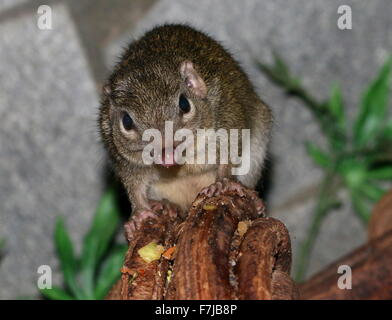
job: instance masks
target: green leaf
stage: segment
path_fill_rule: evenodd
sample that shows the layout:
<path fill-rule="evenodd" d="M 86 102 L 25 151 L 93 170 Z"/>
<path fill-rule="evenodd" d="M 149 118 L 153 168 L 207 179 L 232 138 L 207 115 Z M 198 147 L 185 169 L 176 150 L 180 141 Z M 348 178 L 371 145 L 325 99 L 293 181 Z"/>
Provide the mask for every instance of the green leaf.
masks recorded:
<path fill-rule="evenodd" d="M 107 294 L 113 285 L 119 278 L 121 274 L 120 270 L 123 264 L 125 255 L 127 250 L 127 246 L 123 245 L 116 249 L 111 255 L 107 257 L 103 264 L 101 271 L 99 274 L 95 291 L 95 298 L 99 300 L 103 299 Z"/>
<path fill-rule="evenodd" d="M 338 169 L 338 172 L 343 176 L 346 187 L 350 189 L 355 190 L 365 182 L 367 170 L 367 166 L 366 162 L 361 162 L 356 159 L 352 158 L 347 158 L 340 162 Z"/>
<path fill-rule="evenodd" d="M 355 212 L 364 223 L 367 224 L 370 218 L 371 212 L 369 207 L 366 203 L 363 198 L 359 193 L 358 191 L 352 191 L 351 193 L 352 203 L 355 210 Z"/>
<path fill-rule="evenodd" d="M 340 88 L 338 84 L 335 83 L 332 88 L 331 94 L 328 102 L 327 106 L 333 117 L 336 119 L 337 123 L 342 130 L 343 128 L 344 130 L 346 121 L 344 112 L 343 101 L 342 93 Z"/>
<path fill-rule="evenodd" d="M 326 104 L 326 108 L 329 112 L 330 116 L 325 120 L 323 126 L 327 129 L 323 131 L 325 131 L 328 137 L 331 148 L 337 152 L 343 150 L 346 144 L 347 139 L 346 132 L 346 119 L 344 111 L 343 95 L 339 86 L 336 82 L 332 87 L 332 88 L 329 100 Z"/>
<path fill-rule="evenodd" d="M 274 81 L 279 84 L 285 87 L 289 91 L 298 89 L 300 85 L 300 81 L 292 75 L 287 65 L 278 53 L 274 52 L 273 55 L 274 59 L 274 63 L 272 66 L 262 63 L 258 62 L 257 64 L 260 69 Z"/>
<path fill-rule="evenodd" d="M 1 259 L 2 258 L 4 254 L 4 250 L 5 244 L 6 243 L 4 239 L 0 239 L 0 261 Z"/>
<path fill-rule="evenodd" d="M 385 193 L 385 191 L 376 185 L 368 181 L 367 182 L 360 186 L 359 191 L 366 196 L 366 197 L 375 202 L 379 201 L 381 198 Z"/>
<path fill-rule="evenodd" d="M 0 255 L 5 246 L 5 240 L 4 239 L 0 239 Z"/>
<path fill-rule="evenodd" d="M 57 287 L 53 287 L 50 289 L 41 289 L 40 291 L 42 295 L 51 300 L 74 300 L 70 295 L 63 290 Z"/>
<path fill-rule="evenodd" d="M 274 59 L 274 70 L 282 76 L 288 78 L 290 78 L 290 73 L 289 69 L 287 65 L 277 52 L 275 52 L 273 53 Z"/>
<path fill-rule="evenodd" d="M 388 140 L 391 140 L 392 142 L 392 120 L 390 121 L 389 121 L 385 128 L 383 133 L 383 137 Z"/>
<path fill-rule="evenodd" d="M 66 284 L 74 295 L 79 298 L 81 298 L 81 294 L 80 290 L 77 285 L 76 278 L 76 268 L 77 262 L 74 253 L 73 246 L 68 233 L 65 226 L 64 221 L 62 217 L 58 217 L 57 220 L 54 233 L 56 250 L 58 255 Z"/>
<path fill-rule="evenodd" d="M 374 141 L 380 131 L 385 123 L 388 104 L 388 100 L 390 88 L 390 74 L 392 61 L 390 58 L 381 69 L 378 75 L 363 95 L 360 110 L 354 125 L 354 142 L 356 147 L 361 148 L 367 144 Z"/>
<path fill-rule="evenodd" d="M 379 180 L 392 180 L 392 166 L 386 166 L 388 167 L 383 167 L 371 170 L 367 173 L 367 177 L 370 179 Z"/>
<path fill-rule="evenodd" d="M 114 189 L 110 188 L 103 196 L 101 199 L 95 215 L 90 229 L 84 240 L 82 257 L 81 262 L 82 282 L 83 282 L 85 294 L 90 298 L 94 298 L 94 280 L 98 263 L 105 253 L 112 239 L 120 221 L 120 214 Z"/>
<path fill-rule="evenodd" d="M 275 62 L 274 69 L 276 74 L 280 77 L 282 81 L 286 83 L 288 90 L 296 88 L 300 85 L 300 83 L 299 79 L 293 77 L 291 73 L 289 68 L 285 62 L 277 52 L 274 52 L 274 64 Z"/>
<path fill-rule="evenodd" d="M 308 153 L 315 163 L 324 168 L 331 168 L 332 166 L 332 162 L 329 156 L 315 145 L 309 142 L 307 143 L 306 144 L 306 148 Z"/>

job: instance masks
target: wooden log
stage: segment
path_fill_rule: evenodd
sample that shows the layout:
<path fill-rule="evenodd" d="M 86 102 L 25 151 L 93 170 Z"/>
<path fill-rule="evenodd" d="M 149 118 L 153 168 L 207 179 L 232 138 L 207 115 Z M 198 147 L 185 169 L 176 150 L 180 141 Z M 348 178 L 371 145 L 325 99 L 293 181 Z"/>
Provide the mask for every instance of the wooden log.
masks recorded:
<path fill-rule="evenodd" d="M 392 230 L 392 190 L 382 197 L 382 198 L 376 205 L 373 210 L 372 213 L 368 228 L 368 239 L 370 240 L 375 239 L 390 230 Z"/>
<path fill-rule="evenodd" d="M 179 220 L 168 222 L 164 219 L 153 221 L 146 221 L 130 243 L 120 283 L 115 285 L 107 299 L 118 299 L 118 290 L 121 290 L 120 299 L 292 299 L 298 296 L 296 286 L 289 276 L 291 261 L 291 249 L 289 235 L 283 224 L 276 219 L 260 217 L 260 211 L 263 206 L 255 192 L 244 188 L 240 191 L 232 190 L 211 198 L 201 195 L 197 197 L 189 211 L 187 219 L 181 225 Z M 155 241 L 167 248 L 176 244 L 174 260 L 170 262 L 163 257 L 146 265 L 136 252 L 151 241 Z M 135 271 L 143 269 L 145 273 L 135 278 Z"/>
<path fill-rule="evenodd" d="M 169 260 L 163 258 L 150 262 L 144 261 L 137 251 L 152 242 L 159 244 L 167 248 L 173 246 L 176 238 L 176 232 L 181 221 L 180 217 L 171 217 L 163 212 L 161 212 L 157 219 L 148 219 L 134 235 L 133 239 L 129 239 L 128 248 L 123 267 L 121 270 L 121 278 L 113 287 L 106 298 L 108 300 L 150 300 L 148 299 L 156 300 L 163 299 L 165 294 L 167 274 L 169 269 Z"/>
<path fill-rule="evenodd" d="M 235 284 L 230 278 L 233 273 L 232 267 L 235 263 L 235 254 L 231 253 L 237 249 L 232 244 L 240 220 L 250 220 L 258 217 L 255 202 L 256 198 L 254 193 L 249 191 L 243 198 L 234 192 L 229 192 L 218 197 L 208 198 L 201 196 L 197 198 L 191 208 L 177 245 L 177 250 L 173 271 L 173 277 L 167 299 L 236 299 Z"/>
<path fill-rule="evenodd" d="M 359 248 L 347 256 L 334 263 L 304 283 L 299 288 L 301 298 L 314 300 L 323 299 L 392 299 L 392 230 L 382 236 L 369 242 L 369 243 Z M 352 287 L 350 290 L 338 288 L 338 279 L 343 275 L 338 273 L 338 268 L 343 265 L 348 265 L 352 271 Z"/>
<path fill-rule="evenodd" d="M 343 258 L 332 264 L 324 270 L 314 276 L 299 287 L 301 298 L 306 299 L 392 299 L 392 190 L 381 199 L 374 209 L 368 229 L 368 243 L 359 248 Z M 352 274 L 352 290 L 340 289 L 338 285 L 338 278 L 343 275 L 337 273 L 338 268 L 343 265 L 351 266 Z"/>
<path fill-rule="evenodd" d="M 241 244 L 237 270 L 239 286 L 238 284 L 239 299 L 247 300 L 295 299 L 297 295 L 296 287 L 288 275 L 290 271 L 291 263 L 291 249 L 290 240 L 286 227 L 279 221 L 272 218 L 260 218 L 252 222 L 252 223 Z"/>

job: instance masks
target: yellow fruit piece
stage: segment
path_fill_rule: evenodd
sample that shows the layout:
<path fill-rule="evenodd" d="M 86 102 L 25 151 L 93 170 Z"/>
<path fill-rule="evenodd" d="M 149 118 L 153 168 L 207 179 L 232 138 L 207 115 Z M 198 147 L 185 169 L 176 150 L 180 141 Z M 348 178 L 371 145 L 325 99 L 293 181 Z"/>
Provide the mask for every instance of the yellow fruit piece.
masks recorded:
<path fill-rule="evenodd" d="M 246 233 L 250 224 L 249 221 L 240 221 L 237 228 L 238 232 L 241 237 Z"/>
<path fill-rule="evenodd" d="M 171 280 L 172 276 L 172 271 L 170 270 L 168 270 L 167 275 L 167 279 L 166 280 L 168 284 Z"/>
<path fill-rule="evenodd" d="M 205 204 L 203 207 L 204 210 L 209 211 L 217 209 L 217 208 L 215 205 L 211 204 Z"/>
<path fill-rule="evenodd" d="M 153 261 L 158 260 L 160 259 L 161 255 L 164 251 L 164 247 L 162 245 L 158 245 L 155 241 L 153 241 L 138 250 L 139 257 L 140 256 L 145 262 L 149 263 Z"/>

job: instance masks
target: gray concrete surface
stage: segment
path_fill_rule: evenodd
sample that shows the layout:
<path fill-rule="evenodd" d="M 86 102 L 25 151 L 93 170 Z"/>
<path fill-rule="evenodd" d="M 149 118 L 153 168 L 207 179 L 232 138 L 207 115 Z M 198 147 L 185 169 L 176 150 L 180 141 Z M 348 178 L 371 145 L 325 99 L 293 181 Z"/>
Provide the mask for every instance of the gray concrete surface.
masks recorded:
<path fill-rule="evenodd" d="M 133 29 L 138 22 L 144 17 L 145 12 L 149 10 L 156 0 L 94 0 L 68 0 L 71 14 L 80 37 L 95 79 L 100 86 L 110 72 L 104 62 L 104 55 L 106 47 L 115 39 L 122 35 L 126 32 Z"/>
<path fill-rule="evenodd" d="M 55 5 L 53 9 L 54 28 L 50 31 L 41 31 L 36 27 L 36 15 L 27 13 L 22 17 L 0 24 L 0 134 L 1 138 L 0 151 L 0 211 L 0 237 L 6 240 L 5 254 L 0 264 L 0 298 L 4 299 L 37 294 L 36 282 L 38 265 L 50 264 L 56 271 L 57 263 L 54 257 L 52 234 L 56 215 L 64 215 L 73 239 L 79 243 L 88 226 L 102 189 L 101 168 L 104 162 L 101 150 L 98 146 L 95 123 L 98 100 L 94 81 L 90 73 L 72 21 L 65 5 Z M 57 272 L 54 281 L 60 281 Z"/>
<path fill-rule="evenodd" d="M 1 0 L 0 3 L 0 10 L 6 10 L 11 8 L 17 5 L 23 4 L 24 3 L 29 0 Z"/>

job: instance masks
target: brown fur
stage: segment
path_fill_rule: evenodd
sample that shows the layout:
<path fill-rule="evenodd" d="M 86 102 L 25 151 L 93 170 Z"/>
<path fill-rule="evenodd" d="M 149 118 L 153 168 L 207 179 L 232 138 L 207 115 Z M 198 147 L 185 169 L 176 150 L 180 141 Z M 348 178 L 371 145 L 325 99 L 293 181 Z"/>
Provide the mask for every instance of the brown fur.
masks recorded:
<path fill-rule="evenodd" d="M 208 36 L 185 25 L 165 25 L 154 28 L 128 47 L 116 66 L 105 87 L 100 110 L 99 122 L 102 139 L 113 161 L 116 171 L 125 187 L 136 210 L 150 207 L 147 199 L 165 197 L 183 207 L 188 206 L 199 189 L 224 176 L 230 175 L 229 170 L 218 170 L 219 165 L 193 165 L 187 164 L 177 168 L 165 169 L 155 165 L 146 166 L 141 159 L 141 151 L 147 143 L 142 141 L 141 136 L 145 129 L 155 128 L 162 131 L 166 120 L 174 121 L 174 131 L 181 128 L 187 128 L 194 131 L 199 128 L 251 129 L 251 154 L 252 164 L 250 172 L 245 176 L 238 177 L 239 181 L 250 187 L 254 187 L 260 176 L 271 124 L 271 112 L 256 94 L 248 78 L 239 65 L 221 45 Z M 198 91 L 192 91 L 185 84 L 180 69 L 186 60 L 191 62 L 197 75 L 204 81 L 205 87 Z M 178 108 L 178 98 L 180 93 L 185 94 L 195 107 L 195 115 L 184 123 Z M 135 122 L 136 129 L 126 136 L 119 128 L 119 110 L 126 110 Z M 205 97 L 197 92 L 203 93 L 207 89 Z"/>

